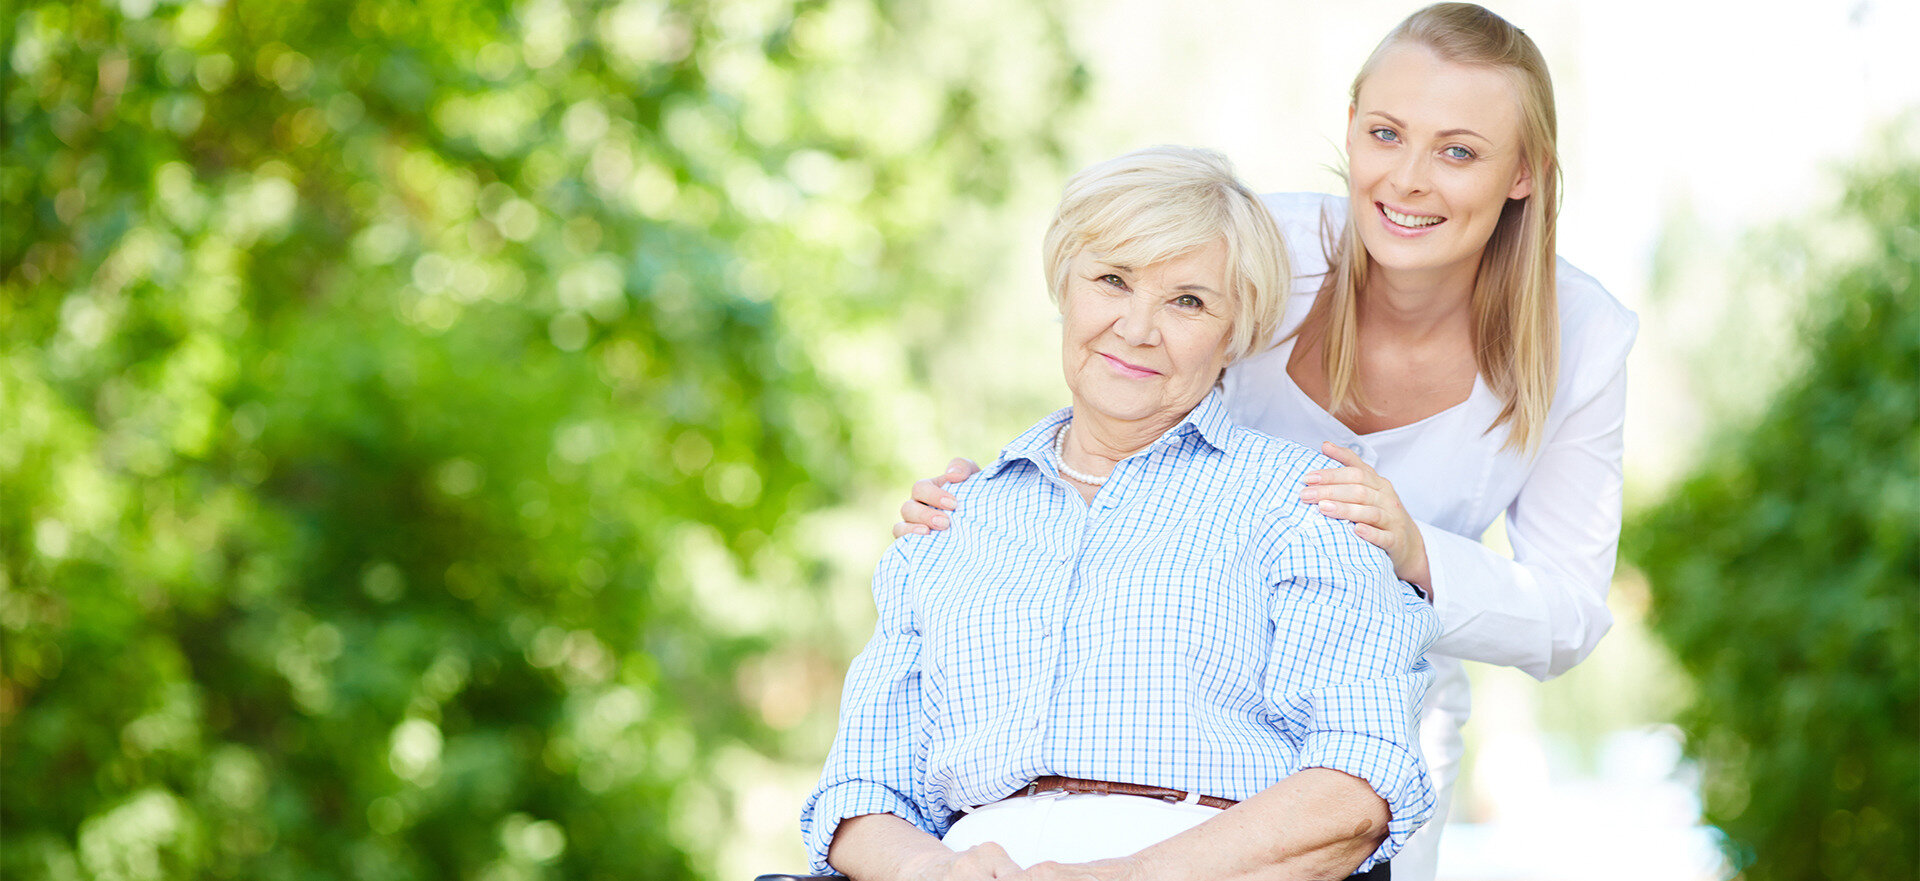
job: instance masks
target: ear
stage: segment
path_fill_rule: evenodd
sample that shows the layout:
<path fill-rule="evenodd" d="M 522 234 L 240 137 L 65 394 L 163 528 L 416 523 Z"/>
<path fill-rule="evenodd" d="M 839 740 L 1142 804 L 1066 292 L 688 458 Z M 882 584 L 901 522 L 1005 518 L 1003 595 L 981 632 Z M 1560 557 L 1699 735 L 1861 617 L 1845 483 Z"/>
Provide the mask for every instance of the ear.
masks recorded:
<path fill-rule="evenodd" d="M 1517 173 L 1513 184 L 1509 191 L 1508 198 L 1514 200 L 1527 198 L 1533 191 L 1533 183 L 1531 169 L 1523 162 Z"/>

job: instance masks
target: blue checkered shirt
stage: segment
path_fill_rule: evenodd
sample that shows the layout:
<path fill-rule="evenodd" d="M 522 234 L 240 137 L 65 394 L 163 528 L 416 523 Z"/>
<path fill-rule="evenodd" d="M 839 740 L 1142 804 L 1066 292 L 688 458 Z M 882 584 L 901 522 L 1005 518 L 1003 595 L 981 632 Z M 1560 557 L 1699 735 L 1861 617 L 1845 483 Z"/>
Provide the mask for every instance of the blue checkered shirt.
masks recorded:
<path fill-rule="evenodd" d="M 938 837 L 958 812 L 1004 798 L 1037 776 L 1053 775 L 1158 786 L 1243 800 L 1304 767 L 1332 768 L 1366 780 L 1391 808 L 1389 838 L 1361 867 L 1389 858 L 1433 810 L 1434 798 L 1414 736 L 1416 712 L 1430 676 L 1423 653 L 1438 631 L 1430 606 L 1394 577 L 1387 555 L 1297 498 L 1306 471 L 1338 464 L 1291 443 L 1232 424 L 1216 391 L 1150 447 L 1119 463 L 1090 505 L 1058 475 L 1052 439 L 1072 410 L 1057 411 L 1018 437 L 984 471 L 954 488 L 960 503 L 948 531 L 897 539 L 877 568 L 873 585 L 879 616 L 874 635 L 848 671 L 835 745 L 801 816 L 814 871 L 825 871 L 827 848 L 841 819 L 893 812 Z"/>

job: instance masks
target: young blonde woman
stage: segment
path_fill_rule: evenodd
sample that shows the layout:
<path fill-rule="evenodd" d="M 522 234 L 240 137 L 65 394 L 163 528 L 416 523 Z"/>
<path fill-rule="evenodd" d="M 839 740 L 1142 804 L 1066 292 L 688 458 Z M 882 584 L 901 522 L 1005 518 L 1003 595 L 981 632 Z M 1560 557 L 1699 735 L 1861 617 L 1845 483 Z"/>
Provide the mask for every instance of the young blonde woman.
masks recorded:
<path fill-rule="evenodd" d="M 1422 746 L 1438 787 L 1440 809 L 1392 862 L 1397 881 L 1432 879 L 1438 838 L 1459 766 L 1470 695 L 1461 660 L 1515 667 L 1545 681 L 1585 659 L 1612 623 L 1606 604 L 1620 527 L 1625 365 L 1637 319 L 1588 276 L 1554 256 L 1559 187 L 1554 100 L 1545 61 L 1530 37 L 1477 4 L 1441 3 L 1416 12 L 1385 37 L 1354 79 L 1347 133 L 1348 197 L 1285 193 L 1265 198 L 1288 244 L 1297 282 L 1273 350 L 1229 367 L 1222 382 L 1229 411 L 1242 424 L 1321 450 L 1345 466 L 1308 474 L 1301 496 L 1390 554 L 1398 577 L 1419 587 L 1432 602 L 1444 629 L 1430 651 L 1437 677 L 1422 710 Z M 976 470 L 958 459 L 942 478 L 918 482 L 895 534 L 945 528 L 954 497 L 942 487 Z M 1509 558 L 1477 540 L 1503 512 L 1513 555 Z"/>

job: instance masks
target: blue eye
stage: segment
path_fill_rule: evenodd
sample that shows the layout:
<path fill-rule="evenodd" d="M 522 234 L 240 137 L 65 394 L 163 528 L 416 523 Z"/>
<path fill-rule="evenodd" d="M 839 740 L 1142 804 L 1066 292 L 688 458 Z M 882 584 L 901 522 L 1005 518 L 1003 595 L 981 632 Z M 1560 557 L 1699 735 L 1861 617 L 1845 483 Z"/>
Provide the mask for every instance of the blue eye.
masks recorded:
<path fill-rule="evenodd" d="M 1374 129 L 1370 132 L 1376 139 L 1387 142 L 1398 142 L 1398 136 L 1396 132 L 1391 129 L 1382 127 Z"/>
<path fill-rule="evenodd" d="M 1474 158 L 1474 154 L 1468 149 L 1464 147 L 1455 145 L 1445 149 L 1444 154 L 1450 158 L 1458 160 L 1466 160 Z"/>

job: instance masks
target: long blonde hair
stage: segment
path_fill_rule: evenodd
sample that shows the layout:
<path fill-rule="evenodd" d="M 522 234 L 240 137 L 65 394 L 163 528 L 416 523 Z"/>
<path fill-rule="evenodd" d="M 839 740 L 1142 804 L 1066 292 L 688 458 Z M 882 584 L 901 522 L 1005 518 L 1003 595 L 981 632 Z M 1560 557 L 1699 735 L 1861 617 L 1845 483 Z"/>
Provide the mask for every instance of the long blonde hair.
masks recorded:
<path fill-rule="evenodd" d="M 1410 15 L 1383 39 L 1355 77 L 1350 98 L 1356 103 L 1361 86 L 1390 48 L 1403 44 L 1423 45 L 1450 63 L 1495 68 L 1511 75 L 1520 97 L 1523 159 L 1533 182 L 1532 195 L 1507 202 L 1482 255 L 1470 303 L 1477 372 L 1504 404 L 1488 431 L 1508 425 L 1507 450 L 1529 451 L 1539 444 L 1557 381 L 1559 353 L 1555 234 L 1560 194 L 1556 113 L 1550 77 L 1542 54 L 1531 38 L 1499 16 L 1473 3 L 1448 2 L 1432 5 Z M 1352 206 L 1336 238 L 1329 229 L 1328 271 L 1304 328 L 1312 327 L 1320 341 L 1333 413 L 1348 414 L 1367 408 L 1358 380 L 1358 296 L 1367 283 L 1369 257 L 1357 234 Z"/>

